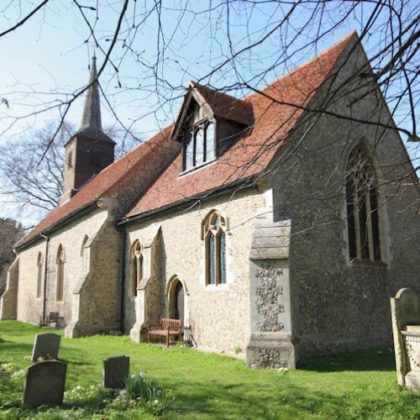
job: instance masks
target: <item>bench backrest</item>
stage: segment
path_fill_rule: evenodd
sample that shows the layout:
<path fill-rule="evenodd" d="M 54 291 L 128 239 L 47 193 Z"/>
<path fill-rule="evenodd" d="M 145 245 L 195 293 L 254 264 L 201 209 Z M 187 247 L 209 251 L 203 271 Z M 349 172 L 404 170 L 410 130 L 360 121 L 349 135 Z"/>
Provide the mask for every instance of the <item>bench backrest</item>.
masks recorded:
<path fill-rule="evenodd" d="M 161 318 L 160 323 L 162 329 L 179 330 L 183 329 L 182 328 L 182 320 L 166 318 Z"/>

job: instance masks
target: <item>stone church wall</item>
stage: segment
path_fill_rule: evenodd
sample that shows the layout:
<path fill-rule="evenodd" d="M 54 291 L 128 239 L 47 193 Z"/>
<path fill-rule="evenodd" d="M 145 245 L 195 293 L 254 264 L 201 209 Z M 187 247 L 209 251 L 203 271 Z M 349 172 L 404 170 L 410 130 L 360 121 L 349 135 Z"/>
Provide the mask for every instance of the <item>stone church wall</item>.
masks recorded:
<path fill-rule="evenodd" d="M 51 312 L 58 312 L 63 319 L 63 326 L 68 323 L 71 317 L 71 312 L 73 291 L 83 274 L 81 248 L 85 235 L 92 239 L 106 220 L 109 213 L 105 210 L 95 210 L 50 235 L 48 246 L 48 255 L 46 301 L 46 316 Z M 42 289 L 41 298 L 36 298 L 37 270 L 37 263 L 38 253 L 41 252 L 43 263 L 43 271 L 45 267 L 46 243 L 44 238 L 43 240 L 23 250 L 19 254 L 20 265 L 18 295 L 17 319 L 24 322 L 39 323 L 42 316 L 44 290 Z M 64 247 L 64 297 L 63 302 L 57 302 L 57 252 L 60 244 Z"/>
<path fill-rule="evenodd" d="M 16 316 L 17 320 L 31 323 L 38 324 L 42 318 L 43 294 L 42 292 L 40 297 L 36 297 L 37 283 L 37 262 L 39 253 L 41 253 L 43 263 L 45 263 L 45 243 L 43 240 L 19 253 L 19 274 L 16 279 L 17 285 L 17 299 Z M 43 264 L 43 275 L 44 273 L 44 266 Z"/>
<path fill-rule="evenodd" d="M 301 136 L 313 121 L 308 118 L 292 136 L 289 142 L 290 147 L 279 160 L 278 169 L 273 176 L 275 221 L 291 218 L 292 226 L 290 249 L 290 270 L 292 305 L 292 332 L 300 357 L 319 352 L 327 352 L 383 344 L 391 344 L 391 327 L 389 307 L 389 300 L 401 287 L 412 287 L 419 292 L 420 254 L 420 217 L 414 205 L 418 197 L 413 185 L 408 185 L 412 179 L 406 176 L 411 170 L 406 153 L 397 134 L 389 130 L 383 130 L 377 126 L 359 123 L 323 115 L 305 137 Z M 380 222 L 380 239 L 383 262 L 349 262 L 345 199 L 346 164 L 350 151 L 361 140 L 375 156 L 379 192 Z M 384 124 L 389 124 L 389 114 L 379 94 L 371 94 L 351 107 L 352 117 L 363 119 L 378 119 Z M 335 103 L 333 112 L 350 116 L 349 102 L 341 100 Z M 361 52 L 351 64 L 360 64 L 364 58 Z M 349 72 L 344 72 L 336 83 L 342 83 Z M 363 90 L 356 91 L 353 97 L 363 95 Z"/>
<path fill-rule="evenodd" d="M 161 303 L 156 305 L 157 316 L 168 316 L 168 283 L 175 275 L 184 285 L 186 308 L 186 321 L 191 327 L 194 344 L 200 348 L 243 357 L 250 333 L 250 306 L 249 259 L 255 215 L 266 205 L 264 196 L 255 187 L 245 191 L 241 191 L 232 196 L 227 194 L 222 197 L 207 200 L 191 210 L 176 211 L 127 226 L 128 240 L 131 245 L 136 239 L 153 237 L 161 227 L 159 246 L 159 279 L 161 283 Z M 205 284 L 205 246 L 201 236 L 201 223 L 211 209 L 216 209 L 228 219 L 229 229 L 227 236 L 227 259 L 226 263 L 227 273 L 227 284 L 215 286 Z M 125 331 L 129 332 L 135 321 L 135 299 L 129 296 L 130 269 L 127 256 L 126 264 Z"/>

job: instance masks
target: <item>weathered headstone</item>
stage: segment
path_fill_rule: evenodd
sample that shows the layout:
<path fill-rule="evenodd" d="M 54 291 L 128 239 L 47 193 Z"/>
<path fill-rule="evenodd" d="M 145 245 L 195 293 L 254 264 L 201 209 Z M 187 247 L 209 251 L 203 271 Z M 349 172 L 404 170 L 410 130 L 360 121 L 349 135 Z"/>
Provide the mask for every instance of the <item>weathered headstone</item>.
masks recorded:
<path fill-rule="evenodd" d="M 104 386 L 106 388 L 119 389 L 124 388 L 126 379 L 129 374 L 129 357 L 123 356 L 107 358 L 103 363 L 104 364 L 103 368 Z"/>
<path fill-rule="evenodd" d="M 34 408 L 44 404 L 47 405 L 60 405 L 63 401 L 67 368 L 67 364 L 56 360 L 49 360 L 35 363 L 29 366 L 26 372 L 25 387 L 23 401 L 24 405 L 30 408 Z"/>
<path fill-rule="evenodd" d="M 42 334 L 37 334 L 34 340 L 32 355 L 32 363 L 37 362 L 40 357 L 45 360 L 50 359 L 57 359 L 61 340 L 61 336 L 51 333 L 46 333 Z"/>
<path fill-rule="evenodd" d="M 395 297 L 391 299 L 391 312 L 395 354 L 396 362 L 397 378 L 398 384 L 414 388 L 420 389 L 420 297 L 412 290 L 408 288 L 404 288 L 399 290 Z"/>

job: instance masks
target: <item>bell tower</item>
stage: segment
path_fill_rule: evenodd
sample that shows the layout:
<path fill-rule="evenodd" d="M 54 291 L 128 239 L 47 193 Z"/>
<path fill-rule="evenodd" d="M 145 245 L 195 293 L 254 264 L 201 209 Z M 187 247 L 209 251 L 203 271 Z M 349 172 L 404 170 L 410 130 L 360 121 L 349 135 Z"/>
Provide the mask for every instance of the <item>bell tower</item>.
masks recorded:
<path fill-rule="evenodd" d="M 77 193 L 80 188 L 90 179 L 114 161 L 114 152 L 115 142 L 103 132 L 102 128 L 99 91 L 99 84 L 97 78 L 96 57 L 94 56 L 92 60 L 89 83 L 86 94 L 83 114 L 80 128 L 65 145 L 64 177 L 62 194 L 60 198 L 60 204 L 64 203 Z"/>

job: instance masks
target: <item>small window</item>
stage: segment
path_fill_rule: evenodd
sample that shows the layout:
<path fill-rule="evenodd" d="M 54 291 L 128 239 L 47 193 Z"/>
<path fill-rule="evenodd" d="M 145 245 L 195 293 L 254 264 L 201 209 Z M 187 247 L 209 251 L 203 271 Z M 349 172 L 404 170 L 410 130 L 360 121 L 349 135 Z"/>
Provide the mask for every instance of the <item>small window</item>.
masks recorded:
<path fill-rule="evenodd" d="M 39 298 L 41 297 L 42 288 L 43 270 L 42 256 L 41 252 L 39 252 L 37 260 L 37 282 L 36 293 L 36 297 Z"/>
<path fill-rule="evenodd" d="M 349 254 L 350 260 L 362 260 L 381 261 L 380 230 L 378 198 L 375 175 L 372 159 L 369 159 L 361 144 L 351 152 L 348 162 L 346 177 L 346 195 L 347 219 Z"/>
<path fill-rule="evenodd" d="M 57 253 L 56 266 L 57 274 L 56 278 L 57 280 L 56 299 L 58 302 L 62 302 L 64 297 L 64 251 L 62 246 L 60 243 Z"/>
<path fill-rule="evenodd" d="M 212 211 L 206 218 L 203 223 L 203 237 L 205 242 L 206 268 L 206 285 L 217 285 L 226 283 L 226 220 L 218 212 Z"/>
<path fill-rule="evenodd" d="M 204 121 L 194 125 L 193 125 L 191 129 L 187 130 L 184 137 L 184 170 L 189 170 L 193 168 L 198 167 L 215 159 L 216 158 L 215 141 L 215 137 L 214 122 Z"/>
<path fill-rule="evenodd" d="M 137 296 L 137 291 L 141 281 L 143 277 L 143 254 L 142 247 L 139 241 L 137 239 L 132 246 L 131 251 L 131 273 L 130 277 L 131 285 L 131 296 L 133 297 Z"/>

